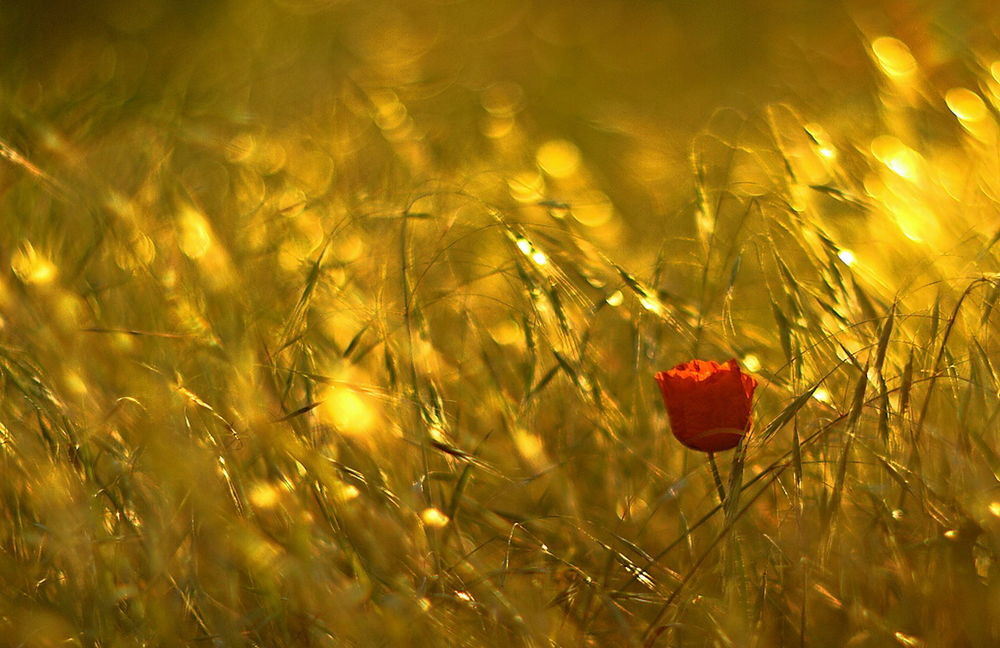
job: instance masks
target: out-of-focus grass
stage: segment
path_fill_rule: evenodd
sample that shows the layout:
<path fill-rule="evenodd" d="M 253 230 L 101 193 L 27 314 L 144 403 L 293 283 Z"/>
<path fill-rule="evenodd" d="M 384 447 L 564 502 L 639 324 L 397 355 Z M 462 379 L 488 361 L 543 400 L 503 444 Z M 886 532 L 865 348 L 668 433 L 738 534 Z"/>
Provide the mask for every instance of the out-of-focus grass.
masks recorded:
<path fill-rule="evenodd" d="M 609 2 L 584 10 L 575 4 L 285 1 L 6 4 L 0 14 L 5 62 L 0 78 L 0 316 L 0 627 L 10 645 L 416 645 L 634 645 L 983 646 L 999 641 L 1000 411 L 997 346 L 1000 60 L 996 10 L 887 3 L 796 11 L 777 0 L 750 8 Z M 651 375 L 689 357 L 737 358 L 760 378 L 754 433 L 723 472 L 730 495 L 720 505 L 706 459 L 672 441 Z"/>

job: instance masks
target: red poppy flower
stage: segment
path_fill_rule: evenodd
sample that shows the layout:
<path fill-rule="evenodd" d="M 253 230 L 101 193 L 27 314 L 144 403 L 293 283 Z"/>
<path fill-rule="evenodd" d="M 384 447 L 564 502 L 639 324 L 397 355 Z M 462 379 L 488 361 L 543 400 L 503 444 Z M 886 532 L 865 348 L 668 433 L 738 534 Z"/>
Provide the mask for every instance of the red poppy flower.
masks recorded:
<path fill-rule="evenodd" d="M 751 412 L 752 397 L 758 382 L 751 376 L 743 373 L 735 359 L 722 365 L 713 361 L 692 360 L 655 375 L 666 406 L 674 436 L 683 444 L 693 449 L 708 452 L 725 450 L 735 447 L 749 430 L 752 421 Z"/>

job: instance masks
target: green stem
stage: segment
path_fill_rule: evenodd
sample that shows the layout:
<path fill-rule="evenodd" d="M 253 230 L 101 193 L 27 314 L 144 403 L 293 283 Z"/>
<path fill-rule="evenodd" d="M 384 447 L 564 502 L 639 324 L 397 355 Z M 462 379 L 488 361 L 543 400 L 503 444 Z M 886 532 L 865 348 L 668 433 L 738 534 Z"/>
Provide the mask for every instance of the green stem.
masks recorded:
<path fill-rule="evenodd" d="M 713 452 L 708 452 L 708 457 L 712 473 L 719 496 L 720 500 L 720 504 L 724 505 L 726 500 L 726 493 L 716 461 Z"/>

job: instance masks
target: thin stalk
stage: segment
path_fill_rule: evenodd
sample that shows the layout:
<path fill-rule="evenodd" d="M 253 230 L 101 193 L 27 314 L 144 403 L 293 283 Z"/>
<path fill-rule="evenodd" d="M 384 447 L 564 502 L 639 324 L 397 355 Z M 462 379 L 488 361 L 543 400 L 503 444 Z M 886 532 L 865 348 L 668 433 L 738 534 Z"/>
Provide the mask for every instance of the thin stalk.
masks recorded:
<path fill-rule="evenodd" d="M 726 491 L 715 459 L 714 452 L 708 452 L 708 458 L 711 470 L 719 496 L 720 504 L 724 505 L 726 500 Z"/>

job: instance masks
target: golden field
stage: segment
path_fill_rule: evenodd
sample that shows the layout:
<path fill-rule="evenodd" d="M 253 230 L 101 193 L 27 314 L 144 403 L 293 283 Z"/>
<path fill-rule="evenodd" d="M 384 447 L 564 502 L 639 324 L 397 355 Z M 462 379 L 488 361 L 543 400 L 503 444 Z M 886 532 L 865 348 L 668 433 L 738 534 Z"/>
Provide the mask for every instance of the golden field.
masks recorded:
<path fill-rule="evenodd" d="M 14 646 L 991 646 L 1000 642 L 1000 218 L 1000 11 L 991 2 L 599 1 L 349 0 L 5 2 L 0 13 L 0 644 Z M 738 448 L 709 459 L 674 440 L 653 374 L 693 358 L 736 360 L 757 379 L 753 430 Z"/>

